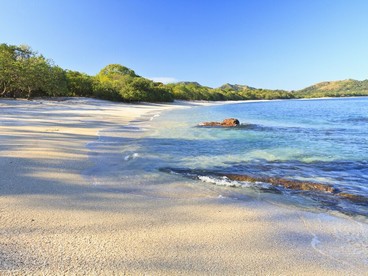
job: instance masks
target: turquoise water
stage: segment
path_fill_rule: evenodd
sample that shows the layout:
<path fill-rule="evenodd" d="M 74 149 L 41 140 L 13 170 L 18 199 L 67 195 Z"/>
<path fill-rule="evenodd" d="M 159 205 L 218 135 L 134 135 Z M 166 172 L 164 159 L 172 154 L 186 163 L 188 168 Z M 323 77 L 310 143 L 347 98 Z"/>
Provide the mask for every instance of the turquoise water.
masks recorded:
<path fill-rule="evenodd" d="M 216 175 L 220 173 L 244 174 L 259 177 L 276 177 L 285 179 L 310 181 L 333 186 L 341 192 L 368 198 L 368 98 L 347 98 L 343 99 L 295 100 L 230 104 L 171 111 L 163 114 L 153 120 L 156 131 L 140 141 L 140 154 L 147 156 L 155 156 L 154 161 L 148 167 L 168 172 L 177 173 L 197 179 L 199 186 L 203 181 L 221 185 L 256 188 L 257 183 L 234 183 Z M 300 192 L 299 197 L 321 204 L 325 208 L 332 208 L 350 214 L 368 214 L 366 202 L 352 202 L 348 200 L 340 200 L 333 196 L 308 192 Z M 196 126 L 202 121 L 220 121 L 230 117 L 238 118 L 242 125 L 236 128 L 207 128 Z M 277 192 L 286 197 L 291 193 L 294 197 L 297 192 L 279 188 Z M 267 183 L 262 183 L 259 190 L 266 190 Z"/>
<path fill-rule="evenodd" d="M 100 131 L 98 140 L 86 145 L 90 150 L 90 157 L 96 165 L 85 173 L 96 185 L 111 186 L 128 192 L 158 194 L 170 190 L 170 183 L 185 183 L 202 191 L 210 189 L 221 196 L 239 198 L 255 197 L 284 204 L 290 204 L 304 208 L 338 212 L 350 215 L 368 217 L 368 98 L 346 98 L 342 99 L 296 100 L 239 103 L 178 109 L 161 113 L 155 112 L 133 121 L 128 125 L 109 127 Z M 247 175 L 260 179 L 276 178 L 297 181 L 307 181 L 331 186 L 337 191 L 333 193 L 293 190 L 273 185 L 266 181 L 250 182 L 232 181 L 223 176 L 227 174 Z M 240 120 L 241 126 L 234 128 L 218 128 L 199 127 L 198 124 L 205 121 L 219 121 L 232 116 Z M 345 194 L 354 196 L 354 201 L 340 195 Z"/>

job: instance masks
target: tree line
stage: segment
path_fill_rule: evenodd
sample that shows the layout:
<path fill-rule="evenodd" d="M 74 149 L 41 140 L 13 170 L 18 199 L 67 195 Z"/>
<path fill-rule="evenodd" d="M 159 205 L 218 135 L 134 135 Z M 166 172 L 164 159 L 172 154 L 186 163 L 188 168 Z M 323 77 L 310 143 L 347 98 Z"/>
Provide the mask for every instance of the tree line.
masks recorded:
<path fill-rule="evenodd" d="M 34 97 L 91 97 L 115 101 L 130 102 L 170 102 L 175 99 L 186 100 L 207 100 L 212 101 L 237 100 L 284 99 L 337 96 L 359 96 L 368 95 L 368 81 L 358 81 L 350 80 L 331 83 L 327 82 L 319 84 L 297 91 L 259 89 L 242 85 L 236 85 L 226 84 L 218 88 L 203 86 L 195 82 L 182 82 L 167 84 L 152 81 L 138 75 L 131 69 L 119 64 L 112 64 L 105 66 L 95 77 L 77 71 L 67 70 L 55 65 L 53 61 L 34 51 L 29 46 L 23 45 L 18 46 L 4 44 L 0 44 L 0 97 L 26 98 L 30 99 Z"/>
<path fill-rule="evenodd" d="M 133 102 L 145 101 L 152 102 L 169 102 L 174 100 L 173 95 L 170 90 L 161 83 L 157 83 L 145 78 L 138 76 L 133 70 L 118 64 L 111 64 L 105 67 L 95 76 L 91 76 L 77 71 L 65 70 L 54 64 L 52 60 L 48 59 L 34 51 L 29 46 L 23 45 L 17 46 L 4 44 L 0 44 L 0 97 L 26 98 L 30 99 L 34 97 L 92 97 L 116 101 Z"/>

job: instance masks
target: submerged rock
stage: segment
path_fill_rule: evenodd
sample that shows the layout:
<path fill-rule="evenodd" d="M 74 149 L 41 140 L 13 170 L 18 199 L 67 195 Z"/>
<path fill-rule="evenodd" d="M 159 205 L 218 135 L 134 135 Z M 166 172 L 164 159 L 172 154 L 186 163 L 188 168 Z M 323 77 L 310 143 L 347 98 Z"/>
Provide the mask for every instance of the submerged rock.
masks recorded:
<path fill-rule="evenodd" d="M 294 190 L 313 191 L 320 191 L 330 193 L 334 193 L 338 192 L 337 189 L 330 185 L 312 182 L 293 180 L 286 179 L 282 178 L 268 177 L 256 177 L 245 175 L 229 174 L 225 174 L 225 176 L 231 180 L 239 181 L 256 182 L 263 182 L 271 184 L 274 186 L 281 186 L 285 188 Z"/>
<path fill-rule="evenodd" d="M 362 211 L 358 208 L 354 207 L 349 207 L 349 204 L 342 204 L 340 207 L 340 202 L 347 201 L 355 205 L 368 206 L 368 197 L 361 195 L 343 191 L 329 184 L 305 181 L 286 179 L 281 177 L 259 176 L 243 174 L 236 174 L 200 169 L 175 168 L 171 168 L 160 168 L 161 172 L 178 174 L 196 180 L 213 183 L 218 185 L 237 188 L 240 187 L 247 187 L 250 183 L 254 183 L 260 190 L 264 192 L 282 194 L 285 189 L 291 190 L 302 193 L 311 197 L 319 201 L 321 206 L 330 208 L 335 210 L 339 210 L 346 214 L 362 214 L 367 217 L 366 211 Z M 231 183 L 233 181 L 236 183 Z"/>
<path fill-rule="evenodd" d="M 339 193 L 337 195 L 342 198 L 347 199 L 355 203 L 360 204 L 367 204 L 368 206 L 368 198 L 365 197 L 361 195 L 352 194 L 343 192 Z"/>
<path fill-rule="evenodd" d="M 202 175 L 220 177 L 225 177 L 230 180 L 234 181 L 245 182 L 258 182 L 265 183 L 269 184 L 273 186 L 277 189 L 277 187 L 282 187 L 287 189 L 305 191 L 312 191 L 330 193 L 330 194 L 339 195 L 342 197 L 351 199 L 353 197 L 346 194 L 341 193 L 340 191 L 331 185 L 327 184 L 312 182 L 288 179 L 275 177 L 259 176 L 254 176 L 242 174 L 238 174 L 220 173 L 215 171 L 201 170 L 196 170 L 176 168 L 161 168 L 160 171 L 168 173 L 177 173 L 194 179 L 198 179 Z M 358 199 L 357 195 L 356 201 L 360 200 L 363 201 L 363 199 Z"/>
<path fill-rule="evenodd" d="M 235 127 L 239 125 L 240 123 L 238 119 L 232 118 L 229 118 L 225 119 L 221 122 L 203 122 L 198 125 L 203 126 L 218 127 L 216 126 L 223 127 Z"/>

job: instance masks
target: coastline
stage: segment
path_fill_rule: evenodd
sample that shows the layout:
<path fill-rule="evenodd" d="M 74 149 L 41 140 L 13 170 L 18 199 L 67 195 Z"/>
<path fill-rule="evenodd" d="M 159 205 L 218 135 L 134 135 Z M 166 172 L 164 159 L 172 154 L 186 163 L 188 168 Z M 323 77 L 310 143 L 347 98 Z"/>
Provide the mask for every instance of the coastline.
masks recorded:
<path fill-rule="evenodd" d="M 368 269 L 368 225 L 347 218 L 307 212 L 249 198 L 241 201 L 220 197 L 179 182 L 166 184 L 173 186 L 169 195 L 165 194 L 165 185 L 161 185 L 162 194 L 143 194 L 129 188 L 120 190 L 102 189 L 93 185 L 83 176 L 83 172 L 94 166 L 89 156 L 90 151 L 86 145 L 97 140 L 99 130 L 132 124 L 132 120 L 139 124 L 160 113 L 171 109 L 213 104 L 206 102 L 177 102 L 173 104 L 118 104 L 96 100 L 78 99 L 61 102 L 53 102 L 42 100 L 31 102 L 0 100 L 0 113 L 3 120 L 0 124 L 1 142 L 0 165 L 3 170 L 0 176 L 0 214 L 2 221 L 0 228 L 0 272 L 12 274 L 109 274 L 116 273 L 139 274 L 267 274 L 271 275 L 320 274 L 365 274 Z M 214 104 L 225 104 L 230 102 L 217 102 Z"/>

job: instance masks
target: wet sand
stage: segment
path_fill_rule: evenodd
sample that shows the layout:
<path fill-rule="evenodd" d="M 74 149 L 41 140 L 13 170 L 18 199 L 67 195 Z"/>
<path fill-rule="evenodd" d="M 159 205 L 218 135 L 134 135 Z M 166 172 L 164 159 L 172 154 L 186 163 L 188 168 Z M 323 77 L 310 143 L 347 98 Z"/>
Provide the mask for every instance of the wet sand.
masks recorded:
<path fill-rule="evenodd" d="M 218 197 L 198 188 L 179 183 L 163 183 L 161 193 L 146 193 L 134 192 L 128 184 L 120 189 L 105 189 L 90 183 L 83 173 L 94 165 L 88 156 L 89 150 L 87 144 L 96 140 L 98 131 L 106 127 L 127 124 L 172 108 L 189 108 L 200 103 L 150 104 L 129 105 L 86 99 L 66 101 L 26 101 L 0 100 L 0 274 L 95 275 L 127 274 L 172 275 L 242 275 L 246 274 L 269 275 L 368 275 L 368 225 L 350 218 L 307 212 L 291 207 L 281 206 L 250 198 L 241 201 Z M 169 184 L 170 196 L 164 193 Z"/>

